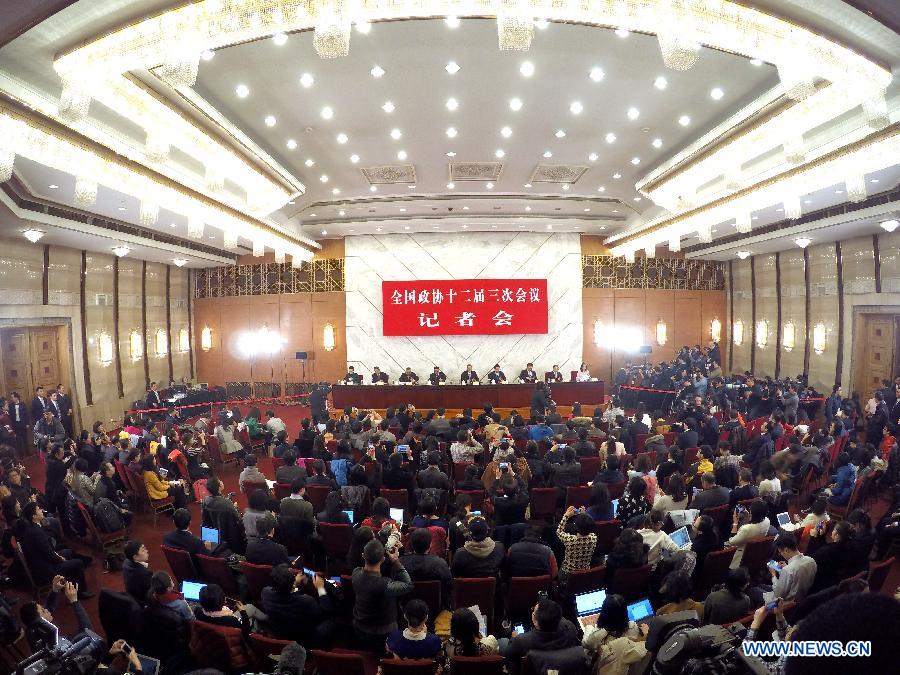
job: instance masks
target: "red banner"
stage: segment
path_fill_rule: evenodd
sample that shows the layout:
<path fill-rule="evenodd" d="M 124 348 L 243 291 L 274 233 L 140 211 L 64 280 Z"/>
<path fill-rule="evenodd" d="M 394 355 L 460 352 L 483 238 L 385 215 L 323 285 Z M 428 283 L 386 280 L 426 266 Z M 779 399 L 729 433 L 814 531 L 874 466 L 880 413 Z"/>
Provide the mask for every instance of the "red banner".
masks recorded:
<path fill-rule="evenodd" d="M 383 335 L 388 336 L 519 334 L 546 334 L 548 329 L 547 279 L 468 279 L 464 280 L 423 280 L 382 282 L 383 309 Z"/>

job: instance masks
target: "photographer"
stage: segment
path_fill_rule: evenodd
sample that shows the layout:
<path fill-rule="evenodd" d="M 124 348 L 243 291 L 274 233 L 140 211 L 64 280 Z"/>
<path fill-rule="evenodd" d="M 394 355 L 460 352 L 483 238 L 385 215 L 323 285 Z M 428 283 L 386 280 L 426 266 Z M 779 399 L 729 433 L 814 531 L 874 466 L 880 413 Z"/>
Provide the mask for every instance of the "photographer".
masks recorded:
<path fill-rule="evenodd" d="M 86 631 L 93 631 L 93 626 L 87 613 L 79 601 L 78 585 L 68 581 L 62 575 L 57 575 L 52 579 L 51 588 L 46 600 L 46 605 L 42 605 L 36 602 L 25 603 L 20 610 L 20 618 L 25 630 L 25 636 L 32 651 L 36 652 L 45 647 L 47 631 L 53 629 L 47 624 L 53 624 L 54 618 L 52 612 L 56 609 L 61 591 L 71 606 L 78 622 L 78 630 L 70 640 L 74 642 L 84 635 Z"/>
<path fill-rule="evenodd" d="M 355 602 L 353 610 L 353 626 L 358 647 L 368 651 L 383 652 L 387 636 L 397 629 L 397 598 L 411 592 L 414 587 L 406 570 L 399 561 L 399 538 L 390 537 L 387 549 L 378 539 L 374 539 L 366 544 L 363 550 L 364 566 L 356 568 L 352 574 L 352 585 L 355 596 Z M 388 560 L 389 576 L 382 575 L 382 564 Z"/>

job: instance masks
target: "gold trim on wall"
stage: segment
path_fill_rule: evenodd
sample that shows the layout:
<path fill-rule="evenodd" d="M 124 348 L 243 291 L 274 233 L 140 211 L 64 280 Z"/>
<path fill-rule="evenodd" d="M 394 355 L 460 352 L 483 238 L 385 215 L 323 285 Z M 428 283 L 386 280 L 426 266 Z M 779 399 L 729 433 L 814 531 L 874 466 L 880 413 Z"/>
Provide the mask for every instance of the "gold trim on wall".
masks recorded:
<path fill-rule="evenodd" d="M 623 257 L 604 255 L 583 255 L 581 259 L 582 263 L 583 287 L 589 288 L 689 290 L 725 290 L 725 263 L 704 260 L 673 258 L 637 258 L 634 263 L 628 263 Z"/>
<path fill-rule="evenodd" d="M 272 262 L 244 265 L 236 265 L 198 270 L 194 274 L 194 298 L 206 298 L 296 293 L 340 292 L 345 290 L 344 258 L 333 259 L 315 259 L 302 263 L 301 268 L 295 268 L 289 263 L 280 264 Z"/>

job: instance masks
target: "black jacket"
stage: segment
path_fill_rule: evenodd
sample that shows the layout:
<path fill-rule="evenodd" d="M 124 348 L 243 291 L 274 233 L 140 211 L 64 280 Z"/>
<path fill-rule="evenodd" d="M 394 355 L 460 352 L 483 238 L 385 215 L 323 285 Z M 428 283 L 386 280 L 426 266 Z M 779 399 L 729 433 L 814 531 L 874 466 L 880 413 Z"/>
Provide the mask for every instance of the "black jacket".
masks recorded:
<path fill-rule="evenodd" d="M 522 658 L 530 651 L 549 651 L 563 649 L 579 645 L 581 641 L 579 631 L 568 619 L 562 618 L 556 631 L 543 631 L 535 629 L 514 637 L 510 641 L 505 655 L 510 672 L 518 673 Z"/>
<path fill-rule="evenodd" d="M 474 578 L 491 577 L 496 576 L 504 560 L 505 552 L 503 544 L 499 542 L 493 542 L 493 548 L 489 550 L 486 546 L 477 542 L 471 541 L 455 552 L 452 561 L 452 572 L 454 577 Z"/>
<path fill-rule="evenodd" d="M 186 551 L 193 555 L 201 554 L 202 555 L 209 555 L 209 551 L 205 547 L 203 541 L 189 531 L 185 530 L 175 530 L 164 535 L 163 544 L 168 547 Z"/>
<path fill-rule="evenodd" d="M 438 580 L 442 582 L 442 590 L 445 598 L 449 599 L 452 586 L 452 578 L 449 566 L 445 560 L 435 555 L 411 553 L 400 557 L 400 562 L 407 571 L 412 581 L 421 581 Z"/>
<path fill-rule="evenodd" d="M 139 563 L 126 559 L 123 566 L 123 575 L 125 591 L 142 604 L 146 603 L 151 580 L 153 573 L 149 568 Z"/>
<path fill-rule="evenodd" d="M 288 555 L 286 547 L 274 541 L 268 537 L 263 538 L 252 538 L 247 545 L 246 554 L 246 559 L 248 563 L 259 565 L 268 565 L 275 566 L 282 563 L 289 563 L 291 559 Z"/>
<path fill-rule="evenodd" d="M 277 638 L 287 640 L 294 640 L 305 646 L 311 646 L 310 636 L 314 635 L 317 624 L 330 617 L 333 608 L 331 598 L 326 594 L 314 597 L 303 592 L 294 592 L 286 595 L 276 592 L 273 587 L 269 586 L 262 589 L 260 605 L 269 618 L 270 625 Z"/>
<path fill-rule="evenodd" d="M 15 534 L 24 554 L 36 582 L 40 584 L 48 583 L 55 576 L 57 567 L 62 561 L 60 557 L 55 551 L 50 535 L 39 525 L 20 519 L 16 521 L 17 527 Z"/>
<path fill-rule="evenodd" d="M 550 561 L 553 554 L 552 550 L 539 539 L 527 536 L 510 547 L 507 558 L 507 570 L 510 577 L 529 577 L 551 575 L 551 565 Z"/>
<path fill-rule="evenodd" d="M 202 522 L 204 526 L 216 528 L 220 533 L 220 544 L 224 542 L 232 552 L 243 554 L 246 549 L 246 538 L 242 522 L 233 503 L 224 497 L 220 496 L 212 496 L 203 504 L 202 513 Z"/>
<path fill-rule="evenodd" d="M 353 570 L 352 579 L 355 602 L 353 610 L 353 624 L 356 629 L 365 633 L 376 634 L 386 634 L 397 629 L 397 598 L 412 591 L 414 587 L 408 573 L 401 563 L 390 563 L 390 576 L 368 572 L 360 567 Z"/>

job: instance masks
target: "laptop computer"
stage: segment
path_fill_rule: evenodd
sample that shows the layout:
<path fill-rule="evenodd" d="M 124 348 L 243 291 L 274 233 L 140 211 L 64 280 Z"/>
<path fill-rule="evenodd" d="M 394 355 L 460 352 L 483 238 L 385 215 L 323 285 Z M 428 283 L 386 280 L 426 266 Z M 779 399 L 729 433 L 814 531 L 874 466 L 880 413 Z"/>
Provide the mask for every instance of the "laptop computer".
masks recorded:
<path fill-rule="evenodd" d="M 201 539 L 204 541 L 208 541 L 214 544 L 219 544 L 219 530 L 215 528 L 201 527 Z"/>
<path fill-rule="evenodd" d="M 403 524 L 404 510 L 401 508 L 390 508 L 390 518 L 396 522 L 402 525 Z"/>
<path fill-rule="evenodd" d="M 355 523 L 354 518 L 354 511 L 351 509 L 350 509 L 342 511 L 348 516 L 348 518 L 351 524 Z"/>
<path fill-rule="evenodd" d="M 584 628 L 590 625 L 596 626 L 602 606 L 606 598 L 607 593 L 605 589 L 599 589 L 575 595 L 576 614 L 580 625 Z"/>
<path fill-rule="evenodd" d="M 161 665 L 159 660 L 155 658 L 141 654 L 136 654 L 141 664 L 141 672 L 145 675 L 158 675 Z"/>
<path fill-rule="evenodd" d="M 792 531 L 796 529 L 796 525 L 792 521 L 789 512 L 783 512 L 776 515 L 778 523 L 780 529 L 787 531 Z"/>
<path fill-rule="evenodd" d="M 654 610 L 648 598 L 644 598 L 627 606 L 627 612 L 630 621 L 639 622 L 643 620 L 654 616 Z"/>
<path fill-rule="evenodd" d="M 199 602 L 199 594 L 202 589 L 206 587 L 206 583 L 194 581 L 182 581 L 181 592 L 186 601 L 193 602 Z"/>
<path fill-rule="evenodd" d="M 686 526 L 682 526 L 669 535 L 672 540 L 681 550 L 685 550 L 690 547 L 692 543 Z"/>
<path fill-rule="evenodd" d="M 612 501 L 613 515 L 614 517 L 617 516 L 618 509 L 619 499 L 613 499 Z"/>
<path fill-rule="evenodd" d="M 673 510 L 668 512 L 668 515 L 674 527 L 678 528 L 692 524 L 700 513 L 699 509 L 686 509 L 684 510 Z"/>

